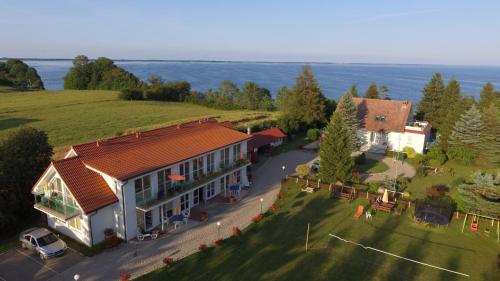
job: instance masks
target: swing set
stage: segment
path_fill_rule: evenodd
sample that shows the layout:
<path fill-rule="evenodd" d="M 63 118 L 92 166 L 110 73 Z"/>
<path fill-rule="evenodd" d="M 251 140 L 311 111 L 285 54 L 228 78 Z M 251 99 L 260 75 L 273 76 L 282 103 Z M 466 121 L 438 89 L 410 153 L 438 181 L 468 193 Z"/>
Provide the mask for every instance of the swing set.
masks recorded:
<path fill-rule="evenodd" d="M 480 221 L 481 218 L 490 221 L 491 228 L 485 228 L 483 232 L 486 237 L 490 237 L 491 229 L 494 229 L 495 221 L 497 225 L 497 242 L 500 242 L 500 219 L 492 217 L 479 214 L 475 212 L 468 212 L 465 216 L 463 223 L 462 229 L 462 233 L 463 233 L 466 225 L 469 214 L 472 218 L 471 225 L 470 223 L 470 228 L 471 232 L 476 233 L 479 231 L 479 227 Z"/>

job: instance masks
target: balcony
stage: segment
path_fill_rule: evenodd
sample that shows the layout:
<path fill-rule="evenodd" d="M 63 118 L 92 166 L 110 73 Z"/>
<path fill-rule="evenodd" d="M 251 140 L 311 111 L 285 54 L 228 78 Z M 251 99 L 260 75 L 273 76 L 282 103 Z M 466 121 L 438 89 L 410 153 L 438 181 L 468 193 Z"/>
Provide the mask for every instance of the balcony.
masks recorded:
<path fill-rule="evenodd" d="M 216 178 L 228 173 L 232 171 L 250 164 L 249 160 L 245 158 L 239 159 L 228 165 L 221 165 L 219 169 L 215 172 L 209 173 L 203 175 L 197 179 L 193 179 L 188 182 L 185 182 L 174 187 L 168 189 L 165 194 L 162 190 L 149 199 L 144 200 L 136 203 L 137 204 L 137 208 L 146 211 L 163 203 L 176 196 L 184 193 L 194 189 L 198 187 L 208 183 Z"/>
<path fill-rule="evenodd" d="M 35 203 L 34 208 L 44 213 L 49 214 L 58 218 L 62 220 L 67 220 L 80 214 L 80 209 L 76 206 L 63 203 L 63 199 L 60 197 L 50 198 L 43 196 L 35 196 Z"/>

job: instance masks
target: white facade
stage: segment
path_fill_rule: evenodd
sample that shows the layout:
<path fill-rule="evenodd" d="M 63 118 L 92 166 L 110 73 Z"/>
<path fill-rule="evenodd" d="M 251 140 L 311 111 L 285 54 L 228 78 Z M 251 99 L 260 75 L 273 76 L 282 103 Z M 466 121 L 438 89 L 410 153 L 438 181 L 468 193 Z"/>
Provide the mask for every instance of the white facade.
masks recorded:
<path fill-rule="evenodd" d="M 88 246 L 94 245 L 104 240 L 104 230 L 111 227 L 119 237 L 125 240 L 136 238 L 139 229 L 148 230 L 158 227 L 164 221 L 173 215 L 179 214 L 181 210 L 194 207 L 204 201 L 208 200 L 225 191 L 229 183 L 239 183 L 243 185 L 248 185 L 246 168 L 250 163 L 244 159 L 240 162 L 241 156 L 247 155 L 247 142 L 246 140 L 164 167 L 124 181 L 120 181 L 98 171 L 118 199 L 118 202 L 86 214 L 78 207 L 78 215 L 73 214 L 71 218 L 55 213 L 50 209 L 34 207 L 47 214 L 48 226 Z M 191 181 L 197 176 L 197 181 L 182 192 L 171 194 L 167 193 L 169 189 L 164 189 L 160 186 L 162 182 L 159 178 L 163 171 L 163 176 L 168 168 L 171 175 L 183 174 L 186 178 L 186 182 Z M 46 181 L 59 177 L 56 170 L 52 167 L 44 175 Z M 35 186 L 33 194 L 42 194 L 44 190 L 42 186 Z M 136 193 L 138 181 L 142 190 Z M 68 153 L 68 157 L 75 156 Z M 194 170 L 197 165 L 199 169 Z"/>
<path fill-rule="evenodd" d="M 411 147 L 418 153 L 423 153 L 429 140 L 430 134 L 430 128 L 427 122 L 415 122 L 410 125 L 405 127 L 405 132 L 372 132 L 365 129 L 360 130 L 360 133 L 365 143 L 369 146 L 376 145 L 383 146 L 392 151 L 402 151 L 404 147 Z"/>

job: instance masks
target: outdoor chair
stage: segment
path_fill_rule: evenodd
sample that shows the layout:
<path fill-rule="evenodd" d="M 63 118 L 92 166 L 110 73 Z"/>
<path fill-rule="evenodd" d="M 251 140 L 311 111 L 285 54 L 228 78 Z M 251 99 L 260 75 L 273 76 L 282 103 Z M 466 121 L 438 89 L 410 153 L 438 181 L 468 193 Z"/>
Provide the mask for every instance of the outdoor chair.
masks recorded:
<path fill-rule="evenodd" d="M 137 238 L 139 241 L 143 241 L 144 239 L 149 237 L 150 238 L 153 240 L 157 239 L 158 237 L 159 231 L 155 230 L 148 232 L 143 232 L 139 230 L 138 231 Z"/>
<path fill-rule="evenodd" d="M 190 216 L 190 209 L 188 208 L 186 209 L 183 211 L 182 210 L 182 214 L 184 217 L 184 223 L 187 224 Z"/>

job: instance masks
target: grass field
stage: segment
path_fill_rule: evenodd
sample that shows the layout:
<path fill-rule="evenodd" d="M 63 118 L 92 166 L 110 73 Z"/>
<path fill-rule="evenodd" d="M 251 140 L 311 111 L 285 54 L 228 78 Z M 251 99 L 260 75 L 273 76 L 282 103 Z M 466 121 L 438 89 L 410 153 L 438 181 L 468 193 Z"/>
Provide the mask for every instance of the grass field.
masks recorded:
<path fill-rule="evenodd" d="M 222 246 L 212 248 L 179 261 L 169 268 L 165 267 L 139 279 L 144 280 L 403 280 L 408 281 L 427 280 L 499 280 L 498 258 L 499 246 L 494 238 L 486 238 L 480 234 L 460 233 L 461 221 L 455 220 L 446 228 L 429 228 L 411 221 L 411 210 L 398 216 L 378 212 L 370 223 L 361 219 L 357 221 L 353 217 L 358 204 L 366 204 L 365 199 L 358 199 L 351 203 L 329 199 L 328 192 L 324 190 L 311 194 L 300 193 L 295 183 L 288 182 L 282 190 L 285 198 L 277 202 L 280 207 L 276 213 L 265 218 L 262 222 L 252 226 L 239 237 L 234 237 L 224 242 Z M 369 250 L 329 237 L 329 232 L 349 240 L 416 260 L 470 275 L 469 278 L 410 262 Z M 309 251 L 305 253 L 305 236 L 308 222 L 311 226 Z"/>
<path fill-rule="evenodd" d="M 163 126 L 181 121 L 193 120 L 201 117 L 216 116 L 221 120 L 239 120 L 264 115 L 271 115 L 269 113 L 246 111 L 228 111 L 215 109 L 184 103 L 145 101 L 125 101 L 117 99 L 117 92 L 109 91 L 67 91 L 11 92 L 0 94 L 0 139 L 5 138 L 8 133 L 24 125 L 32 126 L 43 130 L 48 133 L 50 142 L 54 147 L 59 148 L 69 145 L 106 137 L 110 137 L 137 129 L 145 129 Z"/>
<path fill-rule="evenodd" d="M 375 173 L 381 173 L 386 171 L 390 168 L 389 167 L 388 165 L 381 161 L 368 158 L 367 158 L 365 163 L 361 165 L 355 165 L 354 170 L 357 171 L 370 174 Z"/>

